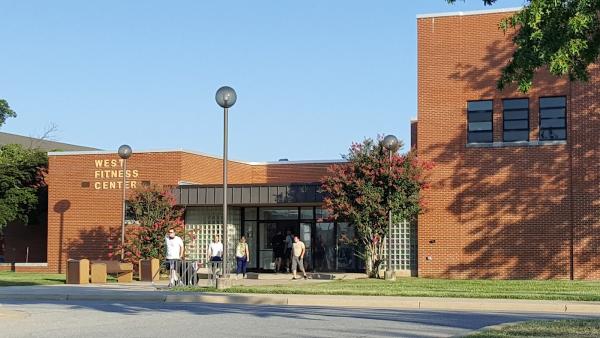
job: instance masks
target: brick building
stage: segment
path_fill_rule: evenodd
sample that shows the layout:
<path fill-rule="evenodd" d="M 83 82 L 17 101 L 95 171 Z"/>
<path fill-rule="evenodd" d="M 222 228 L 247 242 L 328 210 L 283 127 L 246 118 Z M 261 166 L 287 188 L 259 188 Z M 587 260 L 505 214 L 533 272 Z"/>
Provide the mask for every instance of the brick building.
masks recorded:
<path fill-rule="evenodd" d="M 498 27 L 499 21 L 515 9 L 427 15 L 418 16 L 418 122 L 412 123 L 417 133 L 419 157 L 434 161 L 437 165 L 432 174 L 432 189 L 426 193 L 429 210 L 418 218 L 418 272 L 423 277 L 478 278 L 525 278 L 600 279 L 600 74 L 597 66 L 592 68 L 589 83 L 578 83 L 554 77 L 543 71 L 536 76 L 532 90 L 524 95 L 512 87 L 499 92 L 495 86 L 502 67 L 506 65 L 514 49 L 510 34 L 504 34 Z"/>
<path fill-rule="evenodd" d="M 323 271 L 353 271 L 360 268 L 350 249 L 336 241 L 341 235 L 352 236 L 354 230 L 350 224 L 327 221 L 327 214 L 321 207 L 323 198 L 318 191 L 319 182 L 329 166 L 338 161 L 286 161 L 262 163 L 230 161 L 228 179 L 228 223 L 229 243 L 236 243 L 241 233 L 247 236 L 251 250 L 250 269 L 265 271 L 273 269 L 273 253 L 271 241 L 277 231 L 297 233 L 308 247 L 306 263 L 309 269 Z M 66 260 L 70 258 L 106 259 L 109 252 L 110 238 L 120 238 L 123 169 L 121 160 L 115 152 L 96 151 L 80 152 L 49 152 L 48 199 L 48 256 L 46 270 L 64 272 Z M 223 192 L 222 187 L 222 159 L 208 155 L 187 151 L 147 151 L 134 153 L 127 163 L 126 173 L 128 194 L 137 188 L 153 185 L 173 190 L 179 206 L 185 207 L 185 228 L 195 233 L 186 246 L 186 258 L 205 260 L 206 248 L 214 234 L 221 233 Z M 232 257 L 234 245 L 230 245 L 230 257 Z"/>

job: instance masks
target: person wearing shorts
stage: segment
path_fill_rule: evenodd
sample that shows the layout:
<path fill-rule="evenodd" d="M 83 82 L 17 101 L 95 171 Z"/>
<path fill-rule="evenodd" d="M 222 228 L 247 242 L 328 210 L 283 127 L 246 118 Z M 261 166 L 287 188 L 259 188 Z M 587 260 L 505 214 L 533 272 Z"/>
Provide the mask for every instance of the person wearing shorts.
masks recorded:
<path fill-rule="evenodd" d="M 213 242 L 209 244 L 207 252 L 207 256 L 211 262 L 222 262 L 223 258 L 224 249 L 223 244 L 220 240 L 220 235 L 214 235 Z M 213 275 L 219 274 L 220 276 L 221 272 L 217 267 L 217 264 L 211 264 L 212 270 Z"/>
<path fill-rule="evenodd" d="M 300 240 L 298 236 L 294 236 L 294 243 L 292 247 L 292 266 L 293 280 L 297 279 L 296 275 L 298 267 L 302 271 L 304 279 L 308 278 L 307 277 L 304 266 L 303 261 L 304 256 L 306 252 L 306 248 L 304 243 Z"/>
<path fill-rule="evenodd" d="M 165 239 L 166 248 L 167 253 L 166 257 L 167 263 L 169 267 L 169 287 L 175 286 L 175 285 L 180 279 L 178 274 L 181 267 L 181 260 L 183 256 L 184 250 L 184 246 L 183 241 L 180 237 L 175 234 L 174 228 L 170 228 L 167 235 Z"/>

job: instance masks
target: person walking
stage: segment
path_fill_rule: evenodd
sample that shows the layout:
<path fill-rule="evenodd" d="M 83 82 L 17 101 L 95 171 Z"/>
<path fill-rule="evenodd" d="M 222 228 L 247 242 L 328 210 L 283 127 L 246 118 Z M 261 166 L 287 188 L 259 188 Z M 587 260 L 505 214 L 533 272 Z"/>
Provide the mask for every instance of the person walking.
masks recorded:
<path fill-rule="evenodd" d="M 298 236 L 293 236 L 294 242 L 292 248 L 292 266 L 293 280 L 297 279 L 296 275 L 298 267 L 302 271 L 304 280 L 308 278 L 307 277 L 304 266 L 303 261 L 304 256 L 306 252 L 306 248 L 304 243 L 300 240 Z"/>
<path fill-rule="evenodd" d="M 166 256 L 167 262 L 169 266 L 169 287 L 175 286 L 180 279 L 178 272 L 181 266 L 181 260 L 183 256 L 184 252 L 184 245 L 183 241 L 180 237 L 175 234 L 175 228 L 170 228 L 166 237 L 165 240 L 167 254 Z"/>
<path fill-rule="evenodd" d="M 242 235 L 236 248 L 236 261 L 237 265 L 236 268 L 236 279 L 238 279 L 240 273 L 242 273 L 242 278 L 246 278 L 246 272 L 247 264 L 249 261 L 249 250 L 248 245 L 246 242 L 246 237 Z"/>
<path fill-rule="evenodd" d="M 207 252 L 207 256 L 211 264 L 211 270 L 213 275 L 220 272 L 218 269 L 218 262 L 222 262 L 223 258 L 223 253 L 224 251 L 222 242 L 220 240 L 220 235 L 214 235 L 212 244 L 210 242 Z"/>

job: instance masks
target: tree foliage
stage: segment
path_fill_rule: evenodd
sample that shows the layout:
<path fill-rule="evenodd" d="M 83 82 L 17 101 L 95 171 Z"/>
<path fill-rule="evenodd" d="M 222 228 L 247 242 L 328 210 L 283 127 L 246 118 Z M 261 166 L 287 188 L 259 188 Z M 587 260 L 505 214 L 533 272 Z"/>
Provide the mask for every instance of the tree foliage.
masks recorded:
<path fill-rule="evenodd" d="M 4 124 L 7 118 L 12 117 L 16 117 L 16 113 L 11 109 L 7 101 L 3 99 L 0 99 L 0 127 Z"/>
<path fill-rule="evenodd" d="M 516 30 L 513 40 L 516 48 L 508 65 L 504 67 L 501 75 L 497 82 L 497 86 L 500 90 L 512 83 L 516 83 L 520 91 L 526 92 L 531 88 L 535 72 L 542 67 L 547 67 L 551 74 L 558 76 L 568 76 L 570 80 L 588 81 L 589 75 L 588 67 L 597 61 L 600 51 L 600 0 L 527 0 L 522 10 L 502 20 L 498 27 L 506 32 L 512 29 Z M 497 0 L 483 0 L 486 5 L 492 5 Z M 453 3 L 457 0 L 447 0 L 448 3 Z"/>
<path fill-rule="evenodd" d="M 40 151 L 36 149 L 27 149 L 15 144 L 0 146 L 0 231 L 10 222 L 16 220 L 20 220 L 27 223 L 31 214 L 37 207 L 40 193 L 45 191 L 44 175 L 46 174 L 48 161 L 46 153 Z"/>
<path fill-rule="evenodd" d="M 404 154 L 393 154 L 390 160 L 388 151 L 383 147 L 381 138 L 377 141 L 367 139 L 360 143 L 354 143 L 344 157 L 347 163 L 332 166 L 329 170 L 329 174 L 323 179 L 321 188 L 325 196 L 324 203 L 326 208 L 330 210 L 333 218 L 351 222 L 356 227 L 358 242 L 364 253 L 363 257 L 366 263 L 367 271 L 371 276 L 375 276 L 381 263 L 382 244 L 388 233 L 388 210 L 392 210 L 393 222 L 399 222 L 403 220 L 413 220 L 422 209 L 421 190 L 428 187 L 424 175 L 432 167 L 431 163 L 419 161 L 414 151 Z"/>
<path fill-rule="evenodd" d="M 182 218 L 183 210 L 175 206 L 176 201 L 173 195 L 168 191 L 161 190 L 156 187 L 151 187 L 139 189 L 129 201 L 129 212 L 133 214 L 136 221 L 134 224 L 126 225 L 124 249 L 125 257 L 125 261 L 136 262 L 143 259 L 157 258 L 162 261 L 166 255 L 165 242 L 165 237 L 169 228 L 173 227 L 178 235 L 182 236 L 184 227 Z M 110 247 L 114 249 L 114 254 L 120 254 L 121 248 L 119 244 L 117 247 Z"/>

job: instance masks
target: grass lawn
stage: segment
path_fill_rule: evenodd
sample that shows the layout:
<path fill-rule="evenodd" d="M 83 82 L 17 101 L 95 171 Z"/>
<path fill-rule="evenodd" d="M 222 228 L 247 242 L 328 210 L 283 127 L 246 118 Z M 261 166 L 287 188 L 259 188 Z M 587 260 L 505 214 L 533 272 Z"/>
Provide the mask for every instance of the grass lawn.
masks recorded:
<path fill-rule="evenodd" d="M 443 297 L 514 299 L 552 300 L 600 301 L 600 282 L 578 281 L 560 281 L 556 280 L 544 281 L 514 280 L 456 280 L 413 278 L 399 278 L 394 282 L 372 279 L 343 280 L 319 283 L 305 283 L 263 286 L 235 286 L 225 292 L 240 293 L 295 294 L 359 295 L 388 296 Z M 214 289 L 198 287 L 181 287 L 174 290 L 181 291 L 214 291 Z"/>
<path fill-rule="evenodd" d="M 45 273 L 36 273 L 20 272 L 0 271 L 0 287 L 5 286 L 17 286 L 40 285 L 61 284 L 65 283 L 65 274 Z"/>
<path fill-rule="evenodd" d="M 600 320 L 558 320 L 556 321 L 531 321 L 507 326 L 503 328 L 487 330 L 467 337 L 600 337 Z"/>

